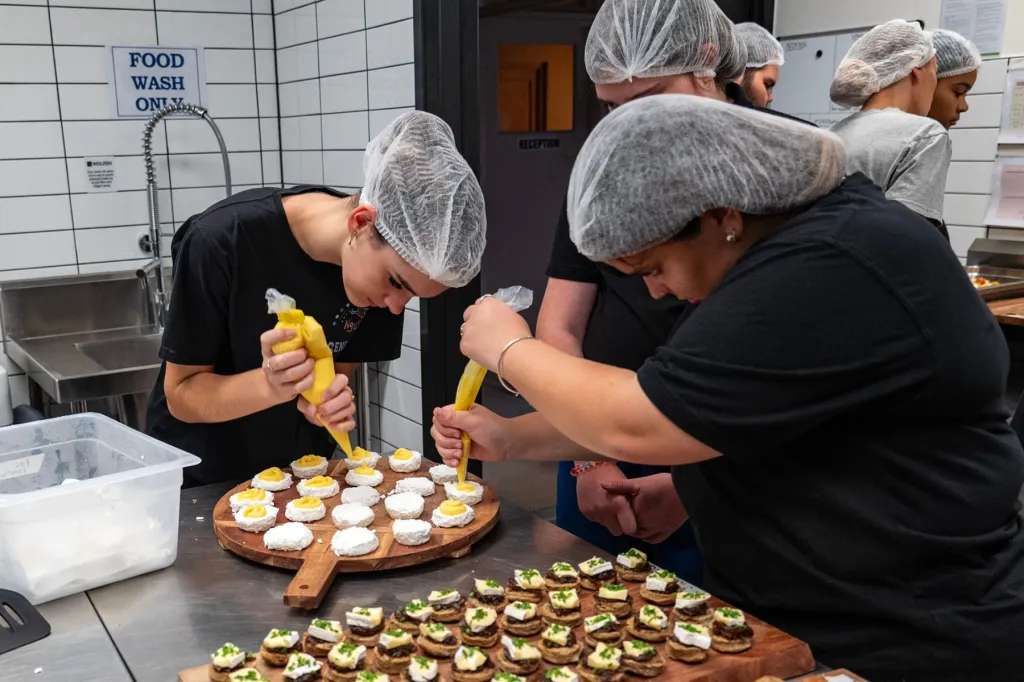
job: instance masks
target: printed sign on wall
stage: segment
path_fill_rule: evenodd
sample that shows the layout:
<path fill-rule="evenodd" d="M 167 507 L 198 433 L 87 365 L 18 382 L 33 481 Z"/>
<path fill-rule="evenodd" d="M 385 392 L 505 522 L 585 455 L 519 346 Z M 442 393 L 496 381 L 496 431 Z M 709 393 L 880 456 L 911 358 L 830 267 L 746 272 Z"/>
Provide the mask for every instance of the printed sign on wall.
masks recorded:
<path fill-rule="evenodd" d="M 115 109 L 115 116 L 119 118 L 145 118 L 164 106 L 173 103 L 187 103 L 203 106 L 205 98 L 205 71 L 202 48 L 142 47 L 110 46 L 111 76 L 109 80 Z"/>

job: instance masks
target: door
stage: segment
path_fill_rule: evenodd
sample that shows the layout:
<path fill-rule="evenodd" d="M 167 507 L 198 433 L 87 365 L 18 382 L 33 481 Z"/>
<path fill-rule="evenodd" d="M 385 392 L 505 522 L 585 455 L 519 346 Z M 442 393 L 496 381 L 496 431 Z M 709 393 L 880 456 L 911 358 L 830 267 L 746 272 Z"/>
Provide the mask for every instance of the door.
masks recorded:
<path fill-rule="evenodd" d="M 587 136 L 591 105 L 587 97 L 591 87 L 584 67 L 583 52 L 592 16 L 545 14 L 483 18 L 480 24 L 480 76 L 481 178 L 487 205 L 488 226 L 487 245 L 482 264 L 481 289 L 485 292 L 520 283 L 534 290 L 535 304 L 525 315 L 533 326 L 545 286 L 549 252 L 574 161 Z"/>

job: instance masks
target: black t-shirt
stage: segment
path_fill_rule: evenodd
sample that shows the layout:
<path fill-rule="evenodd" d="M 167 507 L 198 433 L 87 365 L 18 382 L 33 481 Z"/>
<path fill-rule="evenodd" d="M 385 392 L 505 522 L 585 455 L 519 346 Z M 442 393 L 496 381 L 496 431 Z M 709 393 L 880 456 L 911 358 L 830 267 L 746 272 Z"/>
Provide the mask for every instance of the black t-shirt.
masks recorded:
<path fill-rule="evenodd" d="M 583 340 L 583 355 L 587 359 L 632 370 L 638 369 L 668 337 L 673 326 L 692 306 L 671 296 L 656 300 L 652 298 L 642 277 L 624 274 L 605 264 L 592 262 L 580 253 L 571 240 L 566 207 L 564 202 L 555 235 L 547 275 L 552 278 L 597 284 L 598 291 Z"/>
<path fill-rule="evenodd" d="M 286 189 L 260 188 L 241 192 L 190 218 L 176 233 L 172 245 L 174 280 L 169 313 L 160 351 L 161 360 L 181 365 L 213 366 L 216 374 L 233 375 L 262 367 L 259 336 L 277 322 L 267 311 L 265 291 L 273 287 L 295 299 L 298 307 L 321 322 L 336 361 L 353 363 L 392 360 L 400 355 L 403 318 L 384 309 L 355 308 L 346 298 L 340 267 L 314 260 L 301 249 L 289 226 L 281 197 L 308 192 L 323 192 L 339 197 L 348 196 L 325 187 L 302 186 Z M 304 454 L 330 455 L 336 446 L 325 429 L 311 425 L 291 401 L 232 422 L 217 424 L 188 424 L 175 419 L 168 411 L 163 389 L 164 369 L 163 365 L 148 404 L 147 433 L 201 457 L 202 463 L 185 471 L 187 484 L 198 484 L 243 479 L 269 466 L 282 466 Z"/>
<path fill-rule="evenodd" d="M 746 253 L 657 354 L 637 373 L 644 392 L 668 419 L 724 456 L 672 470 L 677 489 L 686 505 L 706 560 L 705 583 L 709 591 L 807 641 L 819 659 L 833 666 L 847 666 L 872 680 L 1020 680 L 1024 664 L 1024 533 L 1017 497 L 1024 479 L 1024 453 L 1008 422 L 1003 400 L 1009 354 L 1001 331 L 945 242 L 925 220 L 885 196 L 859 173 Z"/>

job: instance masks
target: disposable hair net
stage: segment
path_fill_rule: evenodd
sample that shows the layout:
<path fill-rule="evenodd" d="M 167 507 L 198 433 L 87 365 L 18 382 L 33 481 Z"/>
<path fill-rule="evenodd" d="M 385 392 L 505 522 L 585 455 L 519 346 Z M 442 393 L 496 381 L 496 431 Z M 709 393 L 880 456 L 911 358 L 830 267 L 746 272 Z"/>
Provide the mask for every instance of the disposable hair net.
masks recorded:
<path fill-rule="evenodd" d="M 588 74 L 594 84 L 609 84 L 630 81 L 634 78 L 652 78 L 692 73 L 698 76 L 718 77 L 722 80 L 733 80 L 743 73 L 745 62 L 745 53 L 735 35 L 733 24 L 712 0 L 606 0 L 598 12 L 590 30 L 585 51 L 585 61 Z"/>
<path fill-rule="evenodd" d="M 933 33 L 933 39 L 937 60 L 937 75 L 939 79 L 960 75 L 979 70 L 982 63 L 982 58 L 979 50 L 972 42 L 956 32 L 943 29 L 936 29 Z"/>
<path fill-rule="evenodd" d="M 841 141 L 832 133 L 779 117 L 706 98 L 681 95 L 657 95 L 630 102 L 603 119 L 584 144 L 572 171 L 568 193 L 568 215 L 571 239 L 583 255 L 595 262 L 633 255 L 674 237 L 694 218 L 713 208 L 732 208 L 748 214 L 771 214 L 806 205 L 837 187 L 844 177 L 845 155 Z"/>
<path fill-rule="evenodd" d="M 925 65 L 936 55 L 931 32 L 921 29 L 918 24 L 897 19 L 875 27 L 854 43 L 836 71 L 830 90 L 831 100 L 837 104 L 849 107 L 860 107 L 874 94 L 907 77 L 913 69 Z"/>
<path fill-rule="evenodd" d="M 781 43 L 765 28 L 753 22 L 746 22 L 735 25 L 735 30 L 739 39 L 746 49 L 746 69 L 756 69 L 768 66 L 780 66 L 784 64 L 784 53 Z"/>
<path fill-rule="evenodd" d="M 364 156 L 363 166 L 365 182 L 360 201 L 374 207 L 377 213 L 376 228 L 387 243 L 414 268 L 439 283 L 452 287 L 464 286 L 478 273 L 485 244 L 486 219 L 483 193 L 470 167 L 457 150 L 452 130 L 442 119 L 425 112 L 415 111 L 401 115 L 369 143 Z"/>

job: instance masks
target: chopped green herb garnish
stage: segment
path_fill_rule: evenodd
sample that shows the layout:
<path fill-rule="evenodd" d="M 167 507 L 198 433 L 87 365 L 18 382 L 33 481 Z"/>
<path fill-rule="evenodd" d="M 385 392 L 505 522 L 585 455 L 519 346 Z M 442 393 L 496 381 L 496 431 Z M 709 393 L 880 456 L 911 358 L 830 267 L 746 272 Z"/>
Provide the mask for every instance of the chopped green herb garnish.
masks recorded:
<path fill-rule="evenodd" d="M 571 565 L 565 562 L 557 562 L 552 565 L 551 572 L 565 571 L 571 571 L 573 570 Z M 557 670 L 556 668 L 551 670 Z"/>
<path fill-rule="evenodd" d="M 356 651 L 358 645 L 351 643 L 343 643 L 338 646 L 338 653 L 345 655 L 349 655 Z"/>
<path fill-rule="evenodd" d="M 434 623 L 427 626 L 429 631 L 434 632 L 438 632 L 445 629 L 444 625 L 440 623 Z"/>
<path fill-rule="evenodd" d="M 379 679 L 379 675 L 371 671 L 367 670 L 360 673 L 357 678 L 361 682 L 374 682 Z"/>
<path fill-rule="evenodd" d="M 720 611 L 722 615 L 728 618 L 738 618 L 742 616 L 741 612 L 735 609 L 727 608 L 721 608 Z"/>
<path fill-rule="evenodd" d="M 621 591 L 626 589 L 626 587 L 620 584 L 606 583 L 603 587 L 609 591 Z"/>
<path fill-rule="evenodd" d="M 612 658 L 614 655 L 615 649 L 611 647 L 607 647 L 599 653 L 599 657 L 607 659 Z"/>
<path fill-rule="evenodd" d="M 642 613 L 651 619 L 657 615 L 655 609 L 649 605 L 642 608 Z"/>
<path fill-rule="evenodd" d="M 360 615 L 367 616 L 371 615 L 370 608 L 358 607 L 354 609 L 354 613 Z"/>
<path fill-rule="evenodd" d="M 417 665 L 422 668 L 429 668 L 431 663 L 431 659 L 425 658 L 427 657 L 418 656 L 414 658 Z"/>
<path fill-rule="evenodd" d="M 405 612 L 411 612 L 420 611 L 428 606 L 426 603 L 418 600 L 408 603 L 405 607 Z"/>
<path fill-rule="evenodd" d="M 646 651 L 652 648 L 650 645 L 642 641 L 638 640 L 632 640 L 631 643 L 633 647 L 641 651 Z"/>
<path fill-rule="evenodd" d="M 548 632 L 552 634 L 558 634 L 568 629 L 566 626 L 555 624 L 551 624 L 548 629 Z"/>
<path fill-rule="evenodd" d="M 501 586 L 498 582 L 490 579 L 489 579 L 485 581 L 485 583 L 488 587 L 495 588 L 500 588 Z"/>
<path fill-rule="evenodd" d="M 485 618 L 487 614 L 485 610 L 481 608 L 476 609 L 471 617 L 471 621 L 481 620 Z"/>
<path fill-rule="evenodd" d="M 524 602 L 519 601 L 521 602 L 515 602 L 514 605 L 517 608 L 527 610 L 532 606 L 528 603 Z"/>
<path fill-rule="evenodd" d="M 405 634 L 403 630 L 397 629 L 398 630 L 393 630 L 387 631 L 387 634 L 392 637 L 401 637 Z"/>
<path fill-rule="evenodd" d="M 455 592 L 457 590 L 453 589 L 447 589 L 439 591 L 439 595 L 443 597 L 451 594 Z"/>
<path fill-rule="evenodd" d="M 545 672 L 544 677 L 545 680 L 552 680 L 556 678 L 560 678 L 566 676 L 564 672 L 559 668 L 552 668 Z"/>
<path fill-rule="evenodd" d="M 535 577 L 539 577 L 540 575 L 538 571 L 533 569 L 529 569 L 520 572 L 520 576 L 525 579 L 529 580 Z"/>
<path fill-rule="evenodd" d="M 522 638 L 514 638 L 511 640 L 514 648 L 520 648 L 527 644 L 527 640 Z"/>
<path fill-rule="evenodd" d="M 631 549 L 624 553 L 623 556 L 640 560 L 646 560 L 646 555 L 639 551 L 631 548 Z"/>
<path fill-rule="evenodd" d="M 666 580 L 675 580 L 677 576 L 673 573 L 669 571 L 663 569 L 657 571 L 652 574 L 652 576 Z"/>
<path fill-rule="evenodd" d="M 233 644 L 226 644 L 215 652 L 215 655 L 223 657 L 232 656 L 242 652 L 241 650 Z"/>
<path fill-rule="evenodd" d="M 468 646 L 464 648 L 465 654 L 472 655 L 476 653 L 481 651 L 480 647 L 472 646 Z"/>
<path fill-rule="evenodd" d="M 513 674 L 507 673 L 497 673 L 493 679 L 502 682 L 519 682 L 522 678 Z"/>
<path fill-rule="evenodd" d="M 586 565 L 590 567 L 594 567 L 603 563 L 605 563 L 605 560 L 600 558 L 595 557 L 585 562 Z"/>
<path fill-rule="evenodd" d="M 233 680 L 244 681 L 249 681 L 258 682 L 263 679 L 256 671 L 251 670 L 242 675 L 234 675 L 230 678 Z"/>
<path fill-rule="evenodd" d="M 592 617 L 587 619 L 589 623 L 594 624 L 608 622 L 612 621 L 613 615 L 608 613 L 605 613 L 600 615 Z"/>
<path fill-rule="evenodd" d="M 313 626 L 321 629 L 328 630 L 332 630 L 333 626 L 329 621 L 321 619 L 315 619 L 313 622 Z"/>
<path fill-rule="evenodd" d="M 566 601 L 570 596 L 570 592 L 566 590 L 561 590 L 553 594 L 555 600 L 560 601 Z"/>
<path fill-rule="evenodd" d="M 680 624 L 683 629 L 690 632 L 695 633 L 702 634 L 701 630 L 695 626 L 690 624 L 682 623 L 684 624 Z"/>
<path fill-rule="evenodd" d="M 705 593 L 701 592 L 686 592 L 681 595 L 681 598 L 688 600 L 706 599 L 709 596 Z"/>
<path fill-rule="evenodd" d="M 286 637 L 290 635 L 292 631 L 285 629 L 276 629 L 271 631 L 271 637 Z"/>

